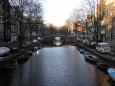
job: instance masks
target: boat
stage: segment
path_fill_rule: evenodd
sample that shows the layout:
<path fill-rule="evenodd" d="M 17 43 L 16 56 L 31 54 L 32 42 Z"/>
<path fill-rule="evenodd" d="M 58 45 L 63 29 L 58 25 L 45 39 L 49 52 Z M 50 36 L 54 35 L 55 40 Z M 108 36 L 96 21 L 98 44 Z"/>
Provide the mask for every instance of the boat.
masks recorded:
<path fill-rule="evenodd" d="M 80 53 L 84 54 L 85 52 L 85 50 L 81 48 L 80 47 L 80 51 L 79 49 Z"/>
<path fill-rule="evenodd" d="M 26 56 L 32 56 L 33 52 L 32 51 L 28 51 L 26 54 Z"/>
<path fill-rule="evenodd" d="M 36 46 L 32 48 L 32 52 L 34 52 L 38 50 L 40 48 Z"/>
<path fill-rule="evenodd" d="M 74 43 L 71 45 L 76 46 L 76 44 Z"/>
<path fill-rule="evenodd" d="M 91 53 L 86 51 L 85 53 L 84 51 L 84 57 L 85 57 L 89 55 L 93 55 Z"/>
<path fill-rule="evenodd" d="M 96 63 L 98 59 L 97 58 L 96 56 L 92 55 L 86 55 L 85 57 L 85 61 L 86 60 L 92 63 Z"/>
<path fill-rule="evenodd" d="M 115 68 L 109 68 L 107 71 L 109 75 L 110 78 L 114 81 L 115 81 Z"/>
<path fill-rule="evenodd" d="M 107 70 L 111 67 L 109 65 L 101 61 L 96 63 L 98 69 L 103 70 L 101 71 L 107 72 Z"/>
<path fill-rule="evenodd" d="M 17 59 L 18 63 L 22 63 L 28 60 L 32 55 L 32 51 L 29 51 L 27 52 L 23 55 L 19 56 Z"/>

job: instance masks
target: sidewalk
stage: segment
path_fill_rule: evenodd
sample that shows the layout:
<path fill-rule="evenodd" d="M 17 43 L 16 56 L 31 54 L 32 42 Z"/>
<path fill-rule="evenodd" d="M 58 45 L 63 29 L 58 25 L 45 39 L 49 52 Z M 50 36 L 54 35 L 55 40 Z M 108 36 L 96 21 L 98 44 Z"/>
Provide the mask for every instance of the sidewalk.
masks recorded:
<path fill-rule="evenodd" d="M 100 59 L 108 63 L 112 66 L 115 67 L 115 56 L 108 54 L 102 54 L 98 52 L 94 49 L 90 48 L 89 47 L 84 45 L 80 43 L 76 43 L 77 46 L 81 47 L 90 52 L 94 54 L 99 57 L 100 57 Z"/>

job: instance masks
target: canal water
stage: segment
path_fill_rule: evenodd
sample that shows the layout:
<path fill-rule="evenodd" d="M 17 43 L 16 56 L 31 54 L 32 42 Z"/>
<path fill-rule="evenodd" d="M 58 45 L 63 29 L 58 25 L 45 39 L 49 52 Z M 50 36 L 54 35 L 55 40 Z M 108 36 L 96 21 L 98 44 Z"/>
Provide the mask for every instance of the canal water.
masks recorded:
<path fill-rule="evenodd" d="M 6 72 L 1 72 L 0 77 L 0 86 L 115 86 L 113 82 L 110 81 L 108 75 L 105 73 L 97 69 L 96 66 L 85 61 L 85 60 L 82 54 L 80 54 L 76 47 L 72 46 L 64 46 L 62 47 L 50 47 L 41 49 L 34 53 L 32 57 L 26 62 L 22 64 L 19 64 L 17 67 L 14 71 Z"/>

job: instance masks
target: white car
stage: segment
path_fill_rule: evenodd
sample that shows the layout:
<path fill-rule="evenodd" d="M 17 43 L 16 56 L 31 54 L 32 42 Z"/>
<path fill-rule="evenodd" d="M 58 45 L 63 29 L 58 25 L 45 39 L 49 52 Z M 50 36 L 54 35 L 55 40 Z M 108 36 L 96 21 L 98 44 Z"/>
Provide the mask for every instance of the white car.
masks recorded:
<path fill-rule="evenodd" d="M 96 45 L 96 50 L 101 53 L 110 53 L 111 48 L 110 47 L 109 43 L 98 43 L 97 47 Z"/>
<path fill-rule="evenodd" d="M 37 40 L 41 40 L 40 41 L 44 39 L 42 37 L 38 37 Z"/>
<path fill-rule="evenodd" d="M 37 43 L 38 41 L 37 40 L 33 40 L 32 43 Z"/>
<path fill-rule="evenodd" d="M 2 56 L 8 54 L 10 51 L 11 50 L 7 47 L 0 47 L 0 56 Z"/>

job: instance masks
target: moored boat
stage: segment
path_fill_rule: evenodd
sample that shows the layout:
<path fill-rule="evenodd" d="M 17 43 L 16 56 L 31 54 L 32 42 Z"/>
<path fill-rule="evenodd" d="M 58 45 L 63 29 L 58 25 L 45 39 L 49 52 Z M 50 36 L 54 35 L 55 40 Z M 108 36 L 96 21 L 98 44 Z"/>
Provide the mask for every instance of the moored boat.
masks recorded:
<path fill-rule="evenodd" d="M 26 54 L 26 56 L 32 56 L 33 52 L 32 51 L 28 51 Z"/>
<path fill-rule="evenodd" d="M 80 53 L 84 54 L 85 52 L 85 50 L 81 48 L 79 51 L 80 51 Z"/>
<path fill-rule="evenodd" d="M 107 72 L 107 70 L 111 67 L 109 65 L 103 62 L 98 62 L 96 63 L 97 67 L 98 68 L 103 71 L 106 72 Z"/>
<path fill-rule="evenodd" d="M 86 57 L 85 55 L 85 60 L 86 60 L 92 63 L 96 63 L 98 59 L 97 58 L 96 56 L 92 55 L 87 55 Z"/>
<path fill-rule="evenodd" d="M 25 53 L 25 54 L 18 57 L 17 60 L 18 63 L 22 63 L 28 60 L 32 55 L 32 51 L 29 51 Z"/>
<path fill-rule="evenodd" d="M 107 71 L 110 77 L 114 82 L 115 80 L 115 68 L 109 68 Z"/>

